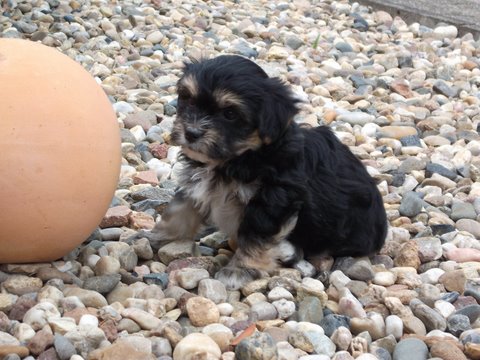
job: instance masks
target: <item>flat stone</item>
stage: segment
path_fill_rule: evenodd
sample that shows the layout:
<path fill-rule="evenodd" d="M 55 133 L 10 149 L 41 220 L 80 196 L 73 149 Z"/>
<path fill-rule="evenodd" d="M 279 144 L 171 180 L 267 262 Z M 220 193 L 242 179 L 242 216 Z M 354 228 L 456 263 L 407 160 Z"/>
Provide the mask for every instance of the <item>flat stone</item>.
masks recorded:
<path fill-rule="evenodd" d="M 480 222 L 479 222 L 475 220 L 467 219 L 463 219 L 463 218 L 458 220 L 455 224 L 456 228 L 461 231 L 466 231 L 476 237 L 474 238 L 480 239 Z"/>
<path fill-rule="evenodd" d="M 12 275 L 5 280 L 1 285 L 10 293 L 16 295 L 22 295 L 24 294 L 38 292 L 41 288 L 43 286 L 43 282 L 39 278 L 22 275 Z"/>
<path fill-rule="evenodd" d="M 457 360 L 467 360 L 467 358 L 460 349 L 449 341 L 437 341 L 431 346 L 430 351 L 430 355 L 433 357 L 437 357 L 442 359 Z"/>
<path fill-rule="evenodd" d="M 408 338 L 403 340 L 402 340 L 397 344 L 393 353 L 393 360 L 427 360 L 429 352 L 427 345 L 422 341 L 418 339 L 414 338 Z"/>
<path fill-rule="evenodd" d="M 450 218 L 455 221 L 457 221 L 461 219 L 469 219 L 474 220 L 478 217 L 475 210 L 473 204 L 465 202 L 454 202 L 452 205 L 452 211 L 450 215 Z"/>
<path fill-rule="evenodd" d="M 420 319 L 424 324 L 427 330 L 428 331 L 437 330 L 445 331 L 447 324 L 446 320 L 436 311 L 420 301 L 421 300 L 413 299 L 410 303 L 410 307 L 416 317 Z"/>
<path fill-rule="evenodd" d="M 120 206 L 115 206 L 108 209 L 106 213 L 99 226 L 102 228 L 127 226 L 129 223 L 129 217 L 131 210 L 126 206 L 122 205 Z"/>
<path fill-rule="evenodd" d="M 158 255 L 162 263 L 167 265 L 171 262 L 175 260 L 188 258 L 194 256 L 198 256 L 199 254 L 198 246 L 192 241 L 188 240 L 189 241 L 184 241 L 172 242 L 160 248 L 158 252 Z"/>
<path fill-rule="evenodd" d="M 85 289 L 94 291 L 105 295 L 111 291 L 119 282 L 122 277 L 118 274 L 113 274 L 111 275 L 95 276 L 85 280 L 83 286 Z"/>

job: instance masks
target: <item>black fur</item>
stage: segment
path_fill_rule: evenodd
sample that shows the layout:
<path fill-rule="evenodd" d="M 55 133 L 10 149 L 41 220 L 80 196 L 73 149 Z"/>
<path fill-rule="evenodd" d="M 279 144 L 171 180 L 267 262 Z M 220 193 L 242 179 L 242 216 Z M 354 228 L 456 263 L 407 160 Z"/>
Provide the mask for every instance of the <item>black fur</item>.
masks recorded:
<path fill-rule="evenodd" d="M 272 261 L 295 259 L 292 254 L 282 258 L 276 253 L 269 252 L 283 241 L 287 240 L 308 257 L 326 253 L 335 256 L 359 256 L 373 254 L 383 246 L 387 230 L 387 221 L 381 195 L 362 164 L 336 137 L 328 127 L 305 128 L 298 126 L 292 119 L 298 111 L 296 100 L 288 87 L 277 78 L 269 78 L 259 66 L 243 57 L 227 55 L 186 65 L 184 75 L 178 84 L 179 98 L 172 140 L 182 147 L 184 168 L 179 179 L 180 191 L 163 222 L 159 223 L 148 237 L 154 241 L 179 240 L 191 233 L 198 232 L 199 223 L 210 223 L 237 240 L 239 252 L 217 276 L 231 288 L 237 288 L 247 281 L 272 268 L 268 264 L 252 272 L 252 264 L 257 256 L 278 256 Z M 179 226 L 182 216 L 189 216 L 191 227 Z"/>
<path fill-rule="evenodd" d="M 269 78 L 259 66 L 239 56 L 221 56 L 214 59 L 186 65 L 185 74 L 194 76 L 200 88 L 197 106 L 208 114 L 217 111 L 211 95 L 214 89 L 224 88 L 238 95 L 247 105 L 247 113 L 235 124 L 219 121 L 215 124 L 226 137 L 226 143 L 235 143 L 236 139 L 257 130 L 264 143 L 259 149 L 249 150 L 238 156 L 224 156 L 224 162 L 214 169 L 224 181 L 234 180 L 245 183 L 259 181 L 262 185 L 245 208 L 238 232 L 238 246 L 248 251 L 250 246 L 262 246 L 277 233 L 288 218 L 298 212 L 298 222 L 288 240 L 303 249 L 308 257 L 325 251 L 334 256 L 356 256 L 372 254 L 382 247 L 386 234 L 387 222 L 382 200 L 373 180 L 358 159 L 336 137 L 326 126 L 309 129 L 299 127 L 291 120 L 297 111 L 296 101 L 289 89 L 279 79 Z M 197 162 L 196 166 L 205 166 Z"/>

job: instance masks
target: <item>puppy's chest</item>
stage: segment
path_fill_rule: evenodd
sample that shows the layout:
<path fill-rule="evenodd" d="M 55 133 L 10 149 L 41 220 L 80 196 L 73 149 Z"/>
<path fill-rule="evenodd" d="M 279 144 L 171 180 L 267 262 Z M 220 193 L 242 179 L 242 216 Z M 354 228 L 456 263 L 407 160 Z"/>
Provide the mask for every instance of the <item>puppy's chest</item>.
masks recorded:
<path fill-rule="evenodd" d="M 231 235 L 235 235 L 242 220 L 245 207 L 258 189 L 258 185 L 254 183 L 250 184 L 243 184 L 232 180 L 227 182 L 216 177 L 214 172 L 207 169 L 202 169 L 193 174 L 187 182 L 183 184 L 183 188 L 187 195 L 192 199 L 203 216 L 222 231 Z"/>

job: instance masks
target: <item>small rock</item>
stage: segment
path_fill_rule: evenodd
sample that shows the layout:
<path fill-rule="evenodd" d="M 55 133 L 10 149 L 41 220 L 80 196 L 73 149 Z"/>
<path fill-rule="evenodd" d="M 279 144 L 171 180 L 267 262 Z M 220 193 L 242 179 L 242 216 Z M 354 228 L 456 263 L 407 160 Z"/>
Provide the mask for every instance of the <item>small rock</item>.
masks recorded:
<path fill-rule="evenodd" d="M 417 215 L 421 212 L 423 205 L 423 201 L 416 192 L 407 192 L 403 197 L 400 206 L 399 210 L 401 215 L 407 216 L 409 217 L 413 217 Z"/>
<path fill-rule="evenodd" d="M 235 355 L 236 359 L 241 360 L 261 360 L 276 359 L 276 347 L 275 343 L 273 339 L 268 333 L 257 332 L 252 335 L 244 339 L 236 346 L 235 351 Z M 185 358 L 179 359 L 177 360 L 182 360 Z"/>
<path fill-rule="evenodd" d="M 431 346 L 430 351 L 430 355 L 433 357 L 437 357 L 442 359 L 457 360 L 467 360 L 467 358 L 460 349 L 451 342 L 447 341 L 437 341 Z"/>
<path fill-rule="evenodd" d="M 427 360 L 429 352 L 427 345 L 422 341 L 418 339 L 414 338 L 408 338 L 403 340 L 402 340 L 397 344 L 393 353 L 393 360 Z"/>
<path fill-rule="evenodd" d="M 339 350 L 347 350 L 352 340 L 352 335 L 349 329 L 343 326 L 341 326 L 336 329 L 335 330 L 331 336 L 331 339 Z"/>
<path fill-rule="evenodd" d="M 321 311 L 322 305 L 320 300 L 316 297 L 308 296 L 301 301 L 298 306 L 298 313 L 297 313 L 299 321 L 312 322 L 310 323 L 321 324 L 323 317 L 323 312 Z M 333 333 L 333 329 L 330 334 Z"/>
<path fill-rule="evenodd" d="M 75 348 L 72 343 L 63 336 L 56 334 L 54 340 L 54 344 L 55 350 L 60 360 L 69 360 L 72 356 L 76 354 L 77 352 Z"/>
<path fill-rule="evenodd" d="M 469 319 L 466 315 L 458 314 L 452 314 L 447 320 L 447 331 L 457 337 L 461 335 L 462 332 L 466 331 L 471 329 L 470 321 Z"/>
<path fill-rule="evenodd" d="M 188 290 L 196 288 L 201 280 L 209 278 L 209 274 L 207 270 L 203 269 L 184 268 L 177 271 L 176 276 L 177 281 L 181 287 Z"/>
<path fill-rule="evenodd" d="M 418 246 L 416 242 L 412 241 L 407 241 L 401 248 L 399 253 L 395 257 L 394 262 L 395 266 L 400 267 L 412 267 L 418 269 L 421 263 L 420 259 L 418 255 Z"/>
<path fill-rule="evenodd" d="M 349 329 L 350 327 L 350 318 L 346 316 L 342 315 L 334 314 L 329 314 L 324 317 L 323 318 L 320 323 L 320 326 L 324 329 L 325 335 L 330 336 L 334 333 L 337 328 L 343 327 Z"/>
<path fill-rule="evenodd" d="M 43 282 L 39 278 L 22 275 L 12 275 L 5 280 L 2 284 L 3 288 L 12 294 L 17 295 L 23 295 L 29 293 L 35 293 L 39 291 L 43 286 Z"/>
<path fill-rule="evenodd" d="M 186 309 L 188 316 L 190 320 L 194 326 L 205 326 L 219 321 L 220 315 L 219 311 L 214 302 L 212 300 L 202 297 L 198 296 L 188 299 L 186 305 Z"/>
<path fill-rule="evenodd" d="M 212 300 L 216 304 L 223 303 L 227 301 L 228 295 L 224 284 L 218 280 L 206 278 L 200 281 L 198 285 L 198 295 L 206 298 Z"/>
<path fill-rule="evenodd" d="M 189 240 L 189 241 L 172 242 L 160 248 L 158 252 L 158 256 L 161 262 L 167 265 L 171 262 L 178 259 L 182 259 L 190 257 L 199 255 L 198 246 L 193 242 Z"/>

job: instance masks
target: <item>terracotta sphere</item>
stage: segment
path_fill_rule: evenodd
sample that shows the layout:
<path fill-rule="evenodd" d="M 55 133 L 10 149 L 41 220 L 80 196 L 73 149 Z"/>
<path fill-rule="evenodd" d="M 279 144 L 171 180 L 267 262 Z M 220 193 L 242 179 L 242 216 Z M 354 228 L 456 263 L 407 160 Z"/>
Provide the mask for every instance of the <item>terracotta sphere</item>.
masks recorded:
<path fill-rule="evenodd" d="M 25 40 L 11 39 L 0 39 L 0 254 L 0 263 L 16 263 L 48 261 L 60 258 L 84 241 L 101 221 L 112 199 L 118 181 L 121 159 L 121 147 L 118 123 L 111 104 L 102 89 L 83 67 L 56 49 Z"/>

